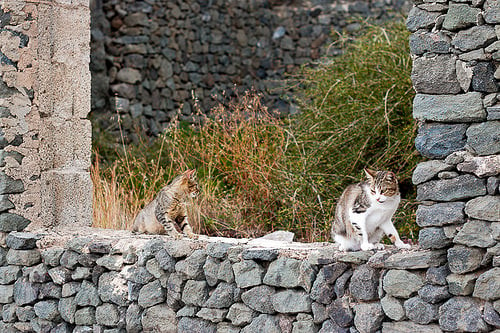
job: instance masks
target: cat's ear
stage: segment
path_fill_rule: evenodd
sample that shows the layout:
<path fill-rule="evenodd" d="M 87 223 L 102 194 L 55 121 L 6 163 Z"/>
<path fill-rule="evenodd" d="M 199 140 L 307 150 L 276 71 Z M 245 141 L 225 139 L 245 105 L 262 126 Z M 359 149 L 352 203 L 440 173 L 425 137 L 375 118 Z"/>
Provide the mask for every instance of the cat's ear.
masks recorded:
<path fill-rule="evenodd" d="M 364 170 L 365 174 L 368 179 L 373 180 L 375 177 L 376 173 L 377 172 L 368 168 L 364 168 Z"/>
<path fill-rule="evenodd" d="M 387 174 L 386 178 L 388 179 L 386 180 L 393 181 L 397 182 L 397 178 L 394 172 L 390 171 Z"/>

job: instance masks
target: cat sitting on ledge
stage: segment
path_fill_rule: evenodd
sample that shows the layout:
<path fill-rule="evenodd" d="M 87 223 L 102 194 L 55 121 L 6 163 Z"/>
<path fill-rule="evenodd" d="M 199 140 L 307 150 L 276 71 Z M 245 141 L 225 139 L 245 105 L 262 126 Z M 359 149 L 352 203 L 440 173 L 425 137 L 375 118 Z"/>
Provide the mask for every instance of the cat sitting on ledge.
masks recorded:
<path fill-rule="evenodd" d="M 384 249 L 384 245 L 379 242 L 385 233 L 398 248 L 410 249 L 411 245 L 402 242 L 392 222 L 392 218 L 400 202 L 400 195 L 398 181 L 394 173 L 389 171 L 376 171 L 365 169 L 367 180 L 347 187 L 342 194 L 337 203 L 331 231 L 332 237 L 339 246 L 340 251 L 353 251 L 379 249 Z"/>

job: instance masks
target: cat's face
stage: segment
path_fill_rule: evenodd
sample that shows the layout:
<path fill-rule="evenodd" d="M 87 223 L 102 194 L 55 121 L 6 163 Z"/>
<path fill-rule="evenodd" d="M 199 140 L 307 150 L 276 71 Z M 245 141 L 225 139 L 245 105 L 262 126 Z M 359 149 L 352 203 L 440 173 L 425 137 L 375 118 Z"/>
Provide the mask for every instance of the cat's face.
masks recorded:
<path fill-rule="evenodd" d="M 376 171 L 365 169 L 365 172 L 367 177 L 371 195 L 378 203 L 383 203 L 391 199 L 395 196 L 399 194 L 399 191 L 397 178 L 393 172 L 387 171 Z"/>
<path fill-rule="evenodd" d="M 200 192 L 200 189 L 198 184 L 196 171 L 197 170 L 193 169 L 192 170 L 188 170 L 183 174 L 184 182 L 183 182 L 185 186 L 187 194 L 191 197 L 194 198 L 198 196 Z"/>

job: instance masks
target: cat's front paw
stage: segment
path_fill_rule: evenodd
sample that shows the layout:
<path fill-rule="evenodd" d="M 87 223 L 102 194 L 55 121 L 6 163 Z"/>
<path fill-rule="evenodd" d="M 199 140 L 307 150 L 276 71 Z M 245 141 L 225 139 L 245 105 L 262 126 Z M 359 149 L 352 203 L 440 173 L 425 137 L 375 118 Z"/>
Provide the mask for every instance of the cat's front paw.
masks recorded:
<path fill-rule="evenodd" d="M 369 243 L 362 243 L 361 246 L 361 250 L 363 251 L 367 251 L 372 250 L 376 247 L 373 244 Z"/>
<path fill-rule="evenodd" d="M 172 233 L 170 236 L 177 240 L 179 240 L 183 238 L 183 235 L 177 232 L 178 233 Z"/>
<path fill-rule="evenodd" d="M 397 248 L 406 249 L 411 249 L 411 245 L 409 244 L 404 243 L 401 241 L 397 242 L 396 241 L 395 245 Z"/>
<path fill-rule="evenodd" d="M 385 248 L 384 244 L 380 243 L 376 243 L 375 245 L 374 243 L 374 249 L 379 250 L 384 250 Z"/>
<path fill-rule="evenodd" d="M 186 236 L 191 239 L 195 240 L 199 238 L 199 235 L 196 234 L 191 232 L 192 233 L 186 233 Z"/>

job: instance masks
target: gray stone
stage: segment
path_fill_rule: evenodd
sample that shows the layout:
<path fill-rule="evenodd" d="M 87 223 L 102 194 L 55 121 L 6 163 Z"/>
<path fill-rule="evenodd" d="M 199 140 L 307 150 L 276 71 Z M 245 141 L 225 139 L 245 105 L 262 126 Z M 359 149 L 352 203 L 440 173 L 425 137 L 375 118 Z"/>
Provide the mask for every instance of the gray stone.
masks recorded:
<path fill-rule="evenodd" d="M 143 331 L 142 328 L 141 317 L 142 314 L 141 309 L 137 304 L 133 303 L 127 308 L 126 317 L 126 325 L 125 327 L 127 332 L 134 333 L 139 333 Z"/>
<path fill-rule="evenodd" d="M 292 242 L 295 236 L 296 235 L 292 232 L 283 230 L 278 230 L 260 237 L 260 239 L 270 240 L 274 241 L 285 242 Z"/>
<path fill-rule="evenodd" d="M 492 62 L 478 62 L 473 68 L 473 74 L 471 83 L 474 91 L 478 91 L 488 93 L 493 93 L 497 92 L 499 87 L 496 81 L 495 77 L 495 73 L 496 67 Z"/>
<path fill-rule="evenodd" d="M 187 280 L 186 284 L 182 293 L 182 300 L 185 304 L 199 306 L 203 306 L 206 301 L 208 297 L 208 286 L 206 282 L 204 281 Z"/>
<path fill-rule="evenodd" d="M 54 300 L 46 300 L 48 301 L 43 301 L 39 302 L 34 305 L 34 310 L 36 314 L 39 318 L 44 319 L 50 321 L 56 321 L 59 317 L 58 305 L 58 301 Z"/>
<path fill-rule="evenodd" d="M 41 283 L 50 281 L 50 277 L 48 273 L 47 267 L 43 264 L 42 263 L 38 265 L 33 267 L 29 272 L 29 280 L 30 282 Z"/>
<path fill-rule="evenodd" d="M 288 288 L 300 287 L 309 292 L 312 286 L 316 274 L 312 266 L 308 262 L 295 259 L 285 258 L 283 257 L 276 260 L 271 263 L 263 280 L 264 283 L 272 286 Z"/>
<path fill-rule="evenodd" d="M 13 293 L 14 300 L 16 304 L 20 306 L 30 304 L 37 300 L 39 291 L 39 285 L 27 281 L 26 278 L 17 280 L 14 284 Z"/>
<path fill-rule="evenodd" d="M 21 231 L 25 229 L 30 223 L 30 221 L 23 217 L 19 215 L 12 213 L 7 213 L 5 212 L 0 214 L 0 232 Z"/>
<path fill-rule="evenodd" d="M 186 317 L 182 317 L 178 323 L 177 330 L 167 331 L 161 331 L 164 332 L 169 332 L 176 333 L 174 332 L 182 333 L 201 332 L 212 333 L 216 333 L 216 325 L 208 321 L 202 319 Z M 157 330 L 154 331 L 160 331 L 161 326 L 157 326 Z"/>
<path fill-rule="evenodd" d="M 280 327 L 278 317 L 265 314 L 262 314 L 257 317 L 253 319 L 251 323 L 243 328 L 240 332 L 243 333 L 259 333 L 263 332 L 270 333 L 281 333 L 282 331 Z"/>
<path fill-rule="evenodd" d="M 78 325 L 91 325 L 95 324 L 95 308 L 93 307 L 83 307 L 85 308 L 78 309 L 75 313 L 75 324 Z"/>
<path fill-rule="evenodd" d="M 335 300 L 327 307 L 327 309 L 329 316 L 335 324 L 341 327 L 347 327 L 351 326 L 353 322 L 354 316 L 353 312 L 350 306 L 348 297 L 343 297 Z"/>
<path fill-rule="evenodd" d="M 500 178 L 496 177 L 489 177 L 487 181 L 487 191 L 489 195 L 497 195 L 500 189 Z"/>
<path fill-rule="evenodd" d="M 422 201 L 426 200 L 439 201 L 452 201 L 481 196 L 486 194 L 486 187 L 484 179 L 479 179 L 471 175 L 462 175 L 452 179 L 430 181 L 417 187 L 417 200 Z"/>
<path fill-rule="evenodd" d="M 96 322 L 98 325 L 111 326 L 115 326 L 119 323 L 120 319 L 120 315 L 117 306 L 109 303 L 105 303 L 97 307 L 95 312 Z"/>
<path fill-rule="evenodd" d="M 139 293 L 138 304 L 144 308 L 150 307 L 160 303 L 164 302 L 166 298 L 166 294 L 164 289 L 163 289 L 159 280 L 155 280 L 147 284 L 142 287 Z"/>
<path fill-rule="evenodd" d="M 302 291 L 290 290 L 284 290 L 278 292 L 271 297 L 272 303 L 275 310 L 280 313 L 288 313 L 311 312 L 311 300 L 306 292 Z"/>
<path fill-rule="evenodd" d="M 203 267 L 204 271 L 205 278 L 209 286 L 214 286 L 217 284 L 218 280 L 218 274 L 220 262 L 216 259 L 213 258 L 209 256 L 207 258 Z"/>
<path fill-rule="evenodd" d="M 235 303 L 230 307 L 226 317 L 230 320 L 233 325 L 238 326 L 244 326 L 250 323 L 257 314 L 253 309 L 242 303 Z"/>
<path fill-rule="evenodd" d="M 460 151 L 454 152 L 445 158 L 445 163 L 452 165 L 456 165 L 465 161 L 473 158 L 473 156 L 470 152 L 463 150 L 464 151 Z"/>
<path fill-rule="evenodd" d="M 447 35 L 442 32 L 418 32 L 411 34 L 409 38 L 410 50 L 412 54 L 419 55 L 429 52 L 438 54 L 449 53 L 450 48 L 451 44 L 451 39 Z"/>
<path fill-rule="evenodd" d="M 4 322 L 13 322 L 17 321 L 16 315 L 16 311 L 17 307 L 15 304 L 4 304 L 1 310 L 2 312 L 2 318 Z"/>
<path fill-rule="evenodd" d="M 475 198 L 467 202 L 465 208 L 465 212 L 469 217 L 481 220 L 484 220 L 498 222 L 500 221 L 500 196 L 485 196 L 481 197 Z M 491 232 L 492 231 L 485 231 L 491 233 Z"/>
<path fill-rule="evenodd" d="M 112 255 L 110 256 L 104 256 L 96 260 L 96 264 L 104 267 L 109 270 L 116 271 L 120 271 L 123 266 L 123 257 L 118 255 Z"/>
<path fill-rule="evenodd" d="M 427 325 L 422 325 L 414 323 L 410 321 L 404 321 L 402 322 L 384 322 L 382 326 L 382 333 L 416 333 L 414 332 L 423 333 L 442 333 L 442 331 L 438 325 L 431 324 Z"/>
<path fill-rule="evenodd" d="M 442 171 L 452 170 L 453 167 L 445 163 L 440 160 L 431 160 L 429 161 L 425 161 L 418 164 L 415 169 L 413 173 L 412 180 L 413 184 L 417 185 L 425 182 L 434 178 Z M 415 105 L 414 108 L 415 111 Z"/>
<path fill-rule="evenodd" d="M 123 82 L 131 84 L 134 84 L 141 81 L 142 80 L 142 76 L 139 70 L 131 68 L 123 68 L 118 71 L 118 72 L 116 76 L 116 79 Z"/>
<path fill-rule="evenodd" d="M 204 305 L 205 307 L 212 308 L 229 308 L 233 302 L 233 298 L 235 291 L 235 285 L 221 282 L 217 285 L 216 289 L 212 292 L 210 296 Z"/>
<path fill-rule="evenodd" d="M 400 321 L 404 319 L 405 319 L 406 315 L 405 314 L 405 310 L 403 306 L 403 301 L 389 295 L 386 295 L 386 296 L 382 298 L 380 302 L 383 310 L 386 315 L 391 319 L 395 321 Z"/>
<path fill-rule="evenodd" d="M 78 264 L 79 256 L 80 256 L 77 252 L 70 250 L 66 250 L 62 255 L 60 259 L 60 265 L 61 265 L 69 269 L 74 269 Z"/>
<path fill-rule="evenodd" d="M 36 317 L 36 315 L 33 307 L 31 306 L 27 306 L 23 307 L 16 307 L 16 315 L 19 320 L 19 321 L 26 322 Z"/>
<path fill-rule="evenodd" d="M 468 4 L 454 3 L 453 2 L 449 4 L 449 8 L 444 20 L 443 25 L 444 29 L 452 31 L 461 29 L 469 27 L 474 25 L 477 23 L 479 14 L 481 11 L 480 9 L 471 7 Z"/>
<path fill-rule="evenodd" d="M 491 223 L 485 221 L 477 220 L 470 220 L 464 224 L 454 239 L 454 243 L 468 246 L 473 247 L 482 247 L 487 248 L 493 246 L 496 242 L 492 236 Z M 500 199 L 499 201 L 499 205 L 498 209 L 500 209 Z"/>
<path fill-rule="evenodd" d="M 62 319 L 67 322 L 71 324 L 75 323 L 75 314 L 77 309 L 77 305 L 74 297 L 71 297 L 67 298 L 60 298 L 58 306 L 58 310 Z"/>
<path fill-rule="evenodd" d="M 409 299 L 404 302 L 404 306 L 406 313 L 407 317 L 414 322 L 421 324 L 428 324 L 438 318 L 438 306 L 436 305 L 425 302 L 419 297 L 414 297 Z"/>
<path fill-rule="evenodd" d="M 262 283 L 262 278 L 264 274 L 264 269 L 258 264 L 252 260 L 243 260 L 240 262 L 238 262 L 233 265 L 233 269 L 236 283 L 239 288 L 245 288 L 258 285 Z"/>
<path fill-rule="evenodd" d="M 408 298 L 416 293 L 423 285 L 423 280 L 420 275 L 403 270 L 389 270 L 386 274 L 383 279 L 383 289 L 391 296 L 395 297 Z"/>
<path fill-rule="evenodd" d="M 173 333 L 177 332 L 177 328 L 178 322 L 174 311 L 165 304 L 160 304 L 149 308 L 145 310 L 142 316 L 142 325 L 143 331 L 148 332 L 164 332 Z M 202 329 L 197 329 L 190 332 L 202 332 Z M 179 332 L 181 332 L 180 328 L 179 326 Z M 186 333 L 188 331 L 181 331 Z M 180 320 L 178 325 L 180 326 Z"/>
<path fill-rule="evenodd" d="M 118 272 L 107 272 L 109 273 L 104 273 L 99 277 L 98 286 L 98 293 L 100 297 L 103 302 L 110 302 L 116 304 L 120 306 L 124 306 L 128 304 L 128 290 L 127 281 L 123 278 L 122 278 Z"/>
<path fill-rule="evenodd" d="M 426 275 L 426 282 L 436 285 L 438 285 L 445 286 L 447 283 L 447 279 L 446 281 L 447 276 L 451 273 L 447 264 L 439 267 L 431 267 L 427 270 Z"/>
<path fill-rule="evenodd" d="M 448 299 L 452 296 L 451 295 L 448 291 L 448 287 L 446 286 L 425 285 L 425 286 L 421 288 L 418 292 L 418 294 L 423 301 L 428 303 L 435 304 Z"/>
<path fill-rule="evenodd" d="M 69 297 L 77 294 L 80 289 L 81 285 L 81 283 L 77 282 L 69 282 L 64 284 L 63 283 L 61 295 L 63 297 Z"/>
<path fill-rule="evenodd" d="M 484 307 L 483 316 L 485 322 L 495 327 L 499 328 L 500 326 L 500 317 L 499 313 L 495 310 L 493 306 L 490 302 L 486 302 Z"/>
<path fill-rule="evenodd" d="M 39 299 L 56 298 L 61 298 L 62 296 L 62 290 L 61 286 L 56 284 L 52 282 L 48 282 L 50 283 L 45 283 L 40 285 L 38 297 Z"/>
<path fill-rule="evenodd" d="M 86 267 L 76 267 L 76 268 L 72 274 L 71 277 L 73 280 L 81 280 L 88 279 L 91 275 L 91 273 L 90 268 Z"/>
<path fill-rule="evenodd" d="M 231 283 L 235 281 L 235 279 L 231 262 L 227 259 L 220 263 L 219 268 L 217 273 L 217 277 L 218 279 L 226 282 Z"/>
<path fill-rule="evenodd" d="M 444 158 L 453 152 L 461 150 L 465 147 L 466 141 L 465 135 L 467 128 L 467 124 L 452 124 L 430 123 L 426 123 L 419 126 L 418 134 L 415 140 L 416 149 L 424 156 L 428 158 Z"/>
<path fill-rule="evenodd" d="M 434 13 L 425 11 L 419 8 L 414 6 L 410 11 L 407 18 L 406 25 L 408 29 L 412 32 L 414 32 L 420 29 L 428 29 L 432 28 L 435 24 L 436 20 L 441 13 Z"/>
<path fill-rule="evenodd" d="M 135 266 L 126 266 L 121 272 L 121 276 L 127 280 L 130 281 L 141 284 L 146 284 L 154 280 L 154 276 L 144 267 L 138 266 L 140 267 L 133 265 Z"/>
<path fill-rule="evenodd" d="M 336 258 L 338 262 L 349 263 L 355 264 L 358 265 L 366 263 L 371 257 L 374 254 L 370 251 L 356 251 L 352 252 L 342 252 L 337 254 Z"/>
<path fill-rule="evenodd" d="M 28 266 L 32 266 L 37 264 L 41 262 L 41 257 L 40 253 L 37 249 L 29 250 L 16 250 L 12 248 L 8 250 L 6 258 L 8 264 L 11 265 Z"/>
<path fill-rule="evenodd" d="M 466 30 L 462 30 L 457 33 L 452 39 L 451 45 L 455 47 L 462 51 L 469 51 L 483 47 L 495 41 L 497 37 L 495 31 L 493 27 L 486 25 L 479 26 L 475 26 Z"/>
<path fill-rule="evenodd" d="M 184 260 L 177 262 L 174 269 L 178 272 L 185 274 L 188 278 L 193 279 L 198 279 L 202 278 L 204 274 L 203 267 L 207 256 L 205 250 L 196 250 Z"/>
<path fill-rule="evenodd" d="M 416 57 L 413 61 L 413 65 L 411 77 L 413 85 L 418 94 L 414 100 L 414 117 L 418 119 L 429 117 L 428 120 L 436 120 L 432 117 L 442 118 L 448 115 L 453 116 L 454 114 L 453 110 L 447 110 L 443 108 L 447 105 L 454 105 L 449 102 L 450 96 L 443 100 L 442 96 L 424 95 L 421 94 L 456 94 L 460 92 L 461 88 L 455 70 L 456 57 L 453 55 L 446 54 L 444 55 L 435 55 L 432 57 Z M 444 115 L 440 115 L 435 108 L 446 111 Z M 479 97 L 480 105 L 485 117 L 485 112 L 482 106 L 480 95 Z M 433 101 L 439 104 L 437 106 L 432 104 Z M 439 103 L 444 103 L 440 107 Z M 453 97 L 459 98 L 457 95 Z"/>
<path fill-rule="evenodd" d="M 242 254 L 242 258 L 248 260 L 253 260 L 272 261 L 276 259 L 278 255 L 278 251 L 277 249 L 255 248 L 249 248 L 251 249 L 247 249 L 243 250 Z"/>
<path fill-rule="evenodd" d="M 167 272 L 171 273 L 175 271 L 175 260 L 165 249 L 161 249 L 156 253 L 155 257 L 161 269 L 162 269 Z"/>
<path fill-rule="evenodd" d="M 216 323 L 222 322 L 225 318 L 228 311 L 227 309 L 204 308 L 203 308 L 201 310 L 197 312 L 196 316 L 209 321 Z"/>
<path fill-rule="evenodd" d="M 348 283 L 354 271 L 350 270 L 345 271 L 340 277 L 336 279 L 334 286 L 334 290 L 337 297 L 343 297 L 345 293 L 348 288 Z"/>
<path fill-rule="evenodd" d="M 212 257 L 215 258 L 222 259 L 227 255 L 228 249 L 232 247 L 233 245 L 229 243 L 217 242 L 213 243 L 209 243 L 206 248 L 207 254 Z"/>
<path fill-rule="evenodd" d="M 464 296 L 471 295 L 473 291 L 475 282 L 480 273 L 475 272 L 468 274 L 451 274 L 447 276 L 448 288 L 449 292 L 454 295 L 460 296 Z"/>
<path fill-rule="evenodd" d="M 193 249 L 191 245 L 190 241 L 184 240 L 169 240 L 164 246 L 168 253 L 168 254 L 174 258 L 177 258 L 186 257 L 193 253 Z"/>
<path fill-rule="evenodd" d="M 461 202 L 448 202 L 444 203 L 439 203 L 429 206 L 419 205 L 416 214 L 416 220 L 417 224 L 421 227 L 442 226 L 449 224 L 461 224 L 465 222 L 465 215 L 464 213 L 465 203 Z"/>
<path fill-rule="evenodd" d="M 500 122 L 496 121 L 489 121 L 478 124 L 472 124 L 467 131 L 467 144 L 466 146 L 467 150 L 480 155 L 494 154 L 500 152 L 500 131 L 498 128 Z M 488 121 L 491 118 L 488 114 Z M 490 158 L 495 159 L 495 156 Z"/>
<path fill-rule="evenodd" d="M 450 271 L 457 274 L 462 274 L 466 273 L 471 272 L 479 268 L 484 254 L 482 250 L 475 248 L 471 248 L 460 245 L 457 245 L 452 248 L 448 249 L 448 259 Z"/>
<path fill-rule="evenodd" d="M 7 246 L 14 249 L 19 250 L 28 250 L 36 248 L 36 242 L 39 238 L 38 236 L 32 233 L 22 232 L 12 232 L 7 235 L 6 242 Z"/>
<path fill-rule="evenodd" d="M 176 312 L 176 317 L 194 317 L 199 310 L 199 307 L 191 306 L 185 306 Z"/>
<path fill-rule="evenodd" d="M 500 155 L 492 155 L 494 156 L 478 157 L 472 157 L 461 163 L 457 164 L 457 169 L 462 172 L 473 173 L 478 177 L 483 178 L 489 176 L 495 176 L 500 173 Z"/>
<path fill-rule="evenodd" d="M 351 294 L 356 300 L 361 301 L 368 301 L 378 299 L 378 289 L 379 271 L 370 267 L 367 265 L 362 265 L 355 269 L 351 278 L 351 282 L 349 286 L 349 290 Z"/>
<path fill-rule="evenodd" d="M 242 293 L 241 298 L 244 303 L 251 308 L 259 312 L 263 313 L 272 314 L 276 312 L 273 305 L 272 297 L 275 293 L 275 288 L 263 285 L 254 287 Z"/>
<path fill-rule="evenodd" d="M 75 297 L 75 301 L 77 305 L 82 306 L 98 306 L 101 302 L 99 297 L 98 288 L 88 281 L 83 281 L 78 292 Z"/>
<path fill-rule="evenodd" d="M 37 318 L 35 318 L 30 321 L 32 328 L 35 332 L 51 332 L 54 327 L 55 327 L 55 323 L 43 319 Z M 81 330 L 80 332 L 75 328 L 73 331 L 74 333 L 81 333 Z M 17 332 L 17 329 L 16 331 L 13 332 Z"/>
<path fill-rule="evenodd" d="M 0 304 L 3 304 L 12 303 L 14 292 L 13 294 L 14 286 L 12 285 L 0 285 Z"/>
<path fill-rule="evenodd" d="M 136 251 L 137 257 L 137 264 L 140 266 L 145 266 L 146 262 L 150 259 L 154 258 L 158 252 L 165 248 L 170 255 L 173 255 L 168 251 L 172 248 L 179 246 L 179 249 L 176 250 L 183 253 L 182 240 L 171 240 L 167 243 L 162 239 L 158 238 L 154 238 L 145 243 L 145 244 Z"/>
<path fill-rule="evenodd" d="M 20 193 L 24 192 L 24 185 L 22 180 L 18 179 L 17 180 L 12 178 L 8 176 L 3 172 L 1 172 L 0 175 L 0 194 L 13 194 Z M 1 230 L 4 231 L 8 231 L 6 230 Z"/>
<path fill-rule="evenodd" d="M 424 251 L 412 252 L 395 253 L 384 259 L 382 268 L 397 269 L 417 269 L 428 268 L 432 266 L 440 265 L 446 262 L 446 250 L 428 250 Z"/>
<path fill-rule="evenodd" d="M 338 333 L 348 333 L 350 332 L 349 328 L 344 328 L 339 326 L 332 320 L 327 320 L 325 321 L 324 321 L 322 326 L 318 333 L 329 333 L 333 332 Z"/>
<path fill-rule="evenodd" d="M 454 297 L 449 300 L 440 307 L 439 312 L 439 324 L 441 328 L 446 331 L 484 332 L 488 331 L 488 327 L 482 318 L 480 307 L 482 306 L 478 302 L 471 298 L 459 297 Z"/>
<path fill-rule="evenodd" d="M 372 303 L 360 303 L 355 305 L 354 308 L 355 313 L 354 320 L 354 324 L 356 328 L 359 332 L 374 333 L 378 331 L 381 327 L 382 322 L 384 318 L 384 313 L 381 306 L 377 301 Z"/>
<path fill-rule="evenodd" d="M 222 322 L 218 324 L 217 323 L 216 332 L 219 333 L 240 333 L 240 328 L 234 326 L 226 322 Z"/>
<path fill-rule="evenodd" d="M 473 294 L 473 296 L 481 299 L 493 301 L 500 298 L 500 267 L 495 267 L 485 272 L 479 276 L 476 282 Z"/>
<path fill-rule="evenodd" d="M 311 306 L 312 311 L 313 315 L 313 322 L 317 324 L 320 324 L 326 320 L 330 318 L 329 317 L 326 306 L 322 304 L 317 302 L 313 302 Z"/>
<path fill-rule="evenodd" d="M 451 239 L 449 239 L 445 233 L 443 228 L 437 227 L 427 227 L 429 228 L 424 228 L 419 231 L 419 244 L 420 248 L 425 249 L 439 249 L 447 247 L 452 243 Z"/>
<path fill-rule="evenodd" d="M 19 266 L 3 266 L 1 267 L 0 268 L 0 284 L 4 285 L 6 284 L 10 284 L 16 281 L 19 276 L 22 275 L 21 270 Z"/>
<path fill-rule="evenodd" d="M 500 5 L 498 1 L 492 0 L 486 0 L 485 4 L 484 5 L 484 18 L 487 23 L 492 24 L 497 24 L 497 26 L 500 22 Z"/>
<path fill-rule="evenodd" d="M 465 94 L 455 95 L 450 95 L 454 89 L 448 88 L 442 91 L 444 92 L 433 91 L 430 93 L 448 93 L 448 95 L 429 95 L 425 93 L 417 94 L 414 100 L 413 115 L 416 119 L 443 122 L 466 122 L 477 121 L 486 119 L 486 112 L 482 100 L 481 93 L 477 92 L 470 92 Z M 444 168 L 441 171 L 450 169 L 438 164 L 433 168 L 440 167 Z M 423 163 L 437 163 L 429 161 Z M 455 65 L 446 65 L 455 68 Z M 440 86 L 445 86 L 442 82 Z M 432 71 L 431 68 L 426 70 Z M 418 68 L 413 70 L 419 70 Z"/>

